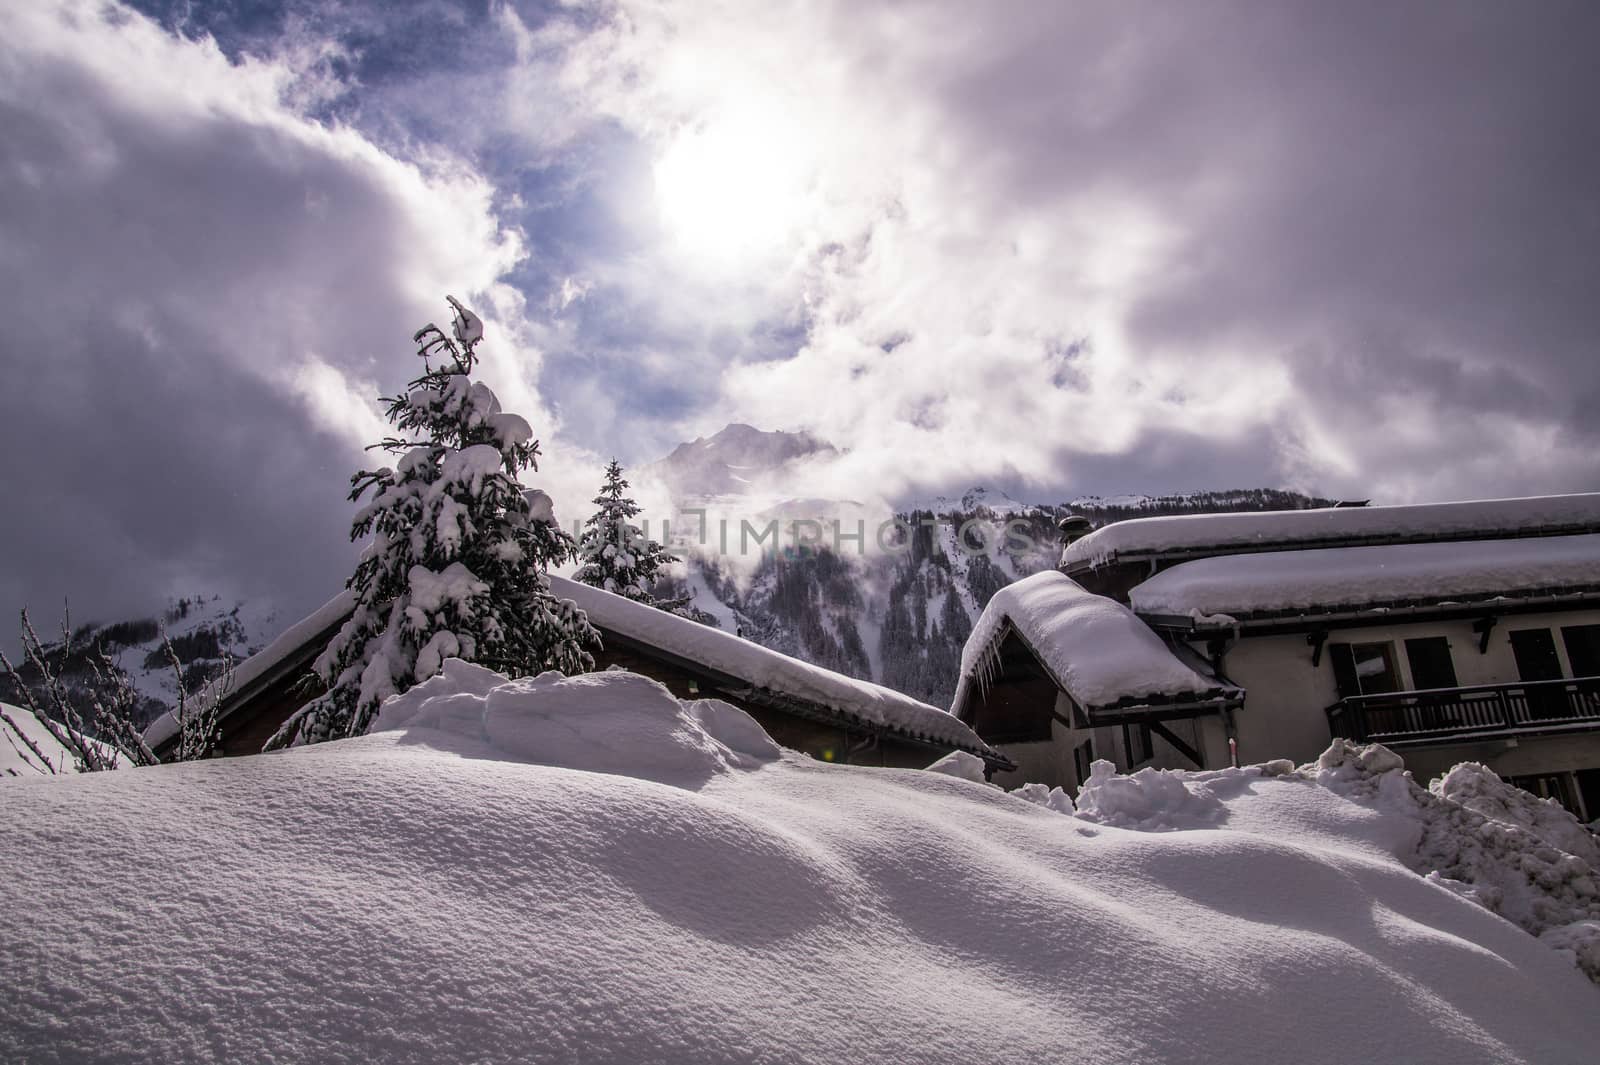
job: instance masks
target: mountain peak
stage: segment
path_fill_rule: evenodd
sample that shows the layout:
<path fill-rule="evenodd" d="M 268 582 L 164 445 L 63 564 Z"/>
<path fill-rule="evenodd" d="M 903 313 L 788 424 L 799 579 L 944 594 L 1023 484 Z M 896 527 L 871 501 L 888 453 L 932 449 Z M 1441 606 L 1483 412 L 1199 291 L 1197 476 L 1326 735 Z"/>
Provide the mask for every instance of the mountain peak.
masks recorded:
<path fill-rule="evenodd" d="M 678 445 L 669 455 L 648 467 L 648 471 L 661 479 L 676 498 L 742 494 L 796 460 L 812 455 L 837 453 L 832 445 L 803 431 L 792 432 L 763 430 L 744 423 L 730 423 L 711 436 Z"/>

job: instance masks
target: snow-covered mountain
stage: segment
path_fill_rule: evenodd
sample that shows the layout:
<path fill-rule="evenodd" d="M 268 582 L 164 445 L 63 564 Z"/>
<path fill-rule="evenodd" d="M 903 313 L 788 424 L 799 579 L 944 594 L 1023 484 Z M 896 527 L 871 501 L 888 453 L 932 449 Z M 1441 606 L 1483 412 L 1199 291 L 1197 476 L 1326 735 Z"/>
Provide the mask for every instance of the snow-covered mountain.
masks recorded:
<path fill-rule="evenodd" d="M 831 445 L 803 432 L 764 431 L 745 424 L 736 423 L 728 425 L 712 436 L 681 444 L 664 458 L 643 469 L 645 474 L 659 479 L 679 503 L 709 497 L 740 495 L 780 479 L 785 468 L 806 457 L 837 453 Z"/>
<path fill-rule="evenodd" d="M 166 654 L 162 638 L 168 638 L 181 666 L 183 686 L 192 693 L 225 671 L 229 662 L 239 663 L 263 647 L 295 618 L 285 616 L 272 604 L 224 599 L 218 596 L 200 594 L 173 599 L 159 613 L 108 623 L 89 623 L 75 627 L 67 641 L 35 619 L 46 648 L 49 668 L 63 681 L 71 697 L 87 708 L 89 696 L 98 686 L 88 657 L 97 649 L 103 651 L 139 695 L 138 714 L 146 723 L 174 705 L 180 681 Z M 0 698 L 13 703 L 20 701 L 7 678 L 0 678 Z M 40 683 L 37 669 L 23 664 L 19 669 L 32 688 Z"/>

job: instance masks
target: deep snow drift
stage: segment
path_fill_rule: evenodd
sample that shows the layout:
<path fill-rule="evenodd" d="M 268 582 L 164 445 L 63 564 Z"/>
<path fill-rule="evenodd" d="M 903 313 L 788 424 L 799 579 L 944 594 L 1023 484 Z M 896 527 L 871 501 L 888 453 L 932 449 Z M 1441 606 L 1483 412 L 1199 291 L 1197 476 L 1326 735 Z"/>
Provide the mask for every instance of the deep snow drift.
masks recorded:
<path fill-rule="evenodd" d="M 1591 1062 L 1600 1043 L 1600 991 L 1559 951 L 1463 896 L 1494 888 L 1560 920 L 1596 902 L 1592 869 L 1553 843 L 1566 828 L 1541 808 L 1499 819 L 1412 786 L 1380 749 L 1334 748 L 1319 766 L 1113 776 L 1101 770 L 1077 801 L 1039 789 L 1012 796 L 963 777 L 969 756 L 954 756 L 936 773 L 825 765 L 776 749 L 747 715 L 718 702 L 681 703 L 653 682 L 623 672 L 510 682 L 456 661 L 445 674 L 384 707 L 381 734 L 275 754 L 52 780 L 0 779 L 0 862 L 8 903 L 0 917 L 0 1061 L 45 1061 L 1058 1062 Z M 1450 881 L 1418 875 L 1419 852 L 1448 863 Z M 1460 780 L 1486 808 L 1494 788 Z"/>

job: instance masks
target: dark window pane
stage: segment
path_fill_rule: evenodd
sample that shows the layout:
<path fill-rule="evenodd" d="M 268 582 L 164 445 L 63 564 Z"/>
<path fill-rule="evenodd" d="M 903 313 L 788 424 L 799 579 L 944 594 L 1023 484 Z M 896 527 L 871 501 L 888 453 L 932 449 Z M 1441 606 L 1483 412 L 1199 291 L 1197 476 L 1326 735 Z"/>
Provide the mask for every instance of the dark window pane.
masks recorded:
<path fill-rule="evenodd" d="M 1510 777 L 1507 782 L 1538 797 L 1554 800 L 1571 812 L 1577 813 L 1575 798 L 1568 785 L 1568 778 L 1566 774 L 1548 774 Z"/>
<path fill-rule="evenodd" d="M 1600 676 L 1600 624 L 1562 627 L 1562 634 L 1574 677 Z"/>
<path fill-rule="evenodd" d="M 1338 695 L 1342 699 L 1360 694 L 1360 685 L 1356 674 L 1354 660 L 1350 645 L 1337 643 L 1328 645 L 1328 656 L 1334 672 Z"/>
<path fill-rule="evenodd" d="M 1513 630 L 1509 634 L 1520 679 L 1528 682 L 1561 679 L 1562 673 L 1551 629 L 1535 629 Z"/>
<path fill-rule="evenodd" d="M 1575 775 L 1579 791 L 1585 808 L 1583 816 L 1590 822 L 1600 820 L 1600 769 L 1587 769 L 1578 771 Z"/>
<path fill-rule="evenodd" d="M 1456 687 L 1458 683 L 1452 660 L 1449 641 L 1443 637 L 1428 637 L 1405 640 L 1405 647 L 1414 689 L 1424 690 Z"/>
<path fill-rule="evenodd" d="M 1392 645 L 1388 643 L 1350 644 L 1356 674 L 1362 694 L 1392 692 L 1400 689 L 1393 659 Z"/>
<path fill-rule="evenodd" d="M 1074 767 L 1080 788 L 1089 778 L 1091 765 L 1094 760 L 1094 756 L 1092 740 L 1086 740 L 1073 751 Z"/>

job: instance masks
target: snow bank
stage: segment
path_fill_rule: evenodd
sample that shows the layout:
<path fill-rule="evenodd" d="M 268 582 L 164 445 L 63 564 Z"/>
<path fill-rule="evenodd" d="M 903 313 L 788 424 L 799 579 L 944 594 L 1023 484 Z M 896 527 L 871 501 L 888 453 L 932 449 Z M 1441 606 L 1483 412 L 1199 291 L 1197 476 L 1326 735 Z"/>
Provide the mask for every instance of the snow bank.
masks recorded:
<path fill-rule="evenodd" d="M 1110 524 L 1065 547 L 1060 564 L 1067 571 L 1106 564 L 1122 557 L 1213 549 L 1255 550 L 1330 542 L 1389 542 L 1500 537 L 1531 534 L 1588 533 L 1600 531 L 1600 493 L 1409 505 L 1139 518 Z"/>
<path fill-rule="evenodd" d="M 1110 599 L 1090 593 L 1057 570 L 1035 574 L 1001 589 L 986 607 L 965 644 L 961 666 L 962 686 L 978 681 L 985 666 L 996 652 L 1007 626 L 1013 627 L 1041 658 L 1067 692 L 1084 707 L 1099 707 L 1127 701 L 1182 697 L 1202 698 L 1232 692 L 1181 662 L 1155 634 L 1126 607 Z"/>
<path fill-rule="evenodd" d="M 1352 608 L 1377 604 L 1471 600 L 1568 592 L 1600 585 L 1600 535 L 1334 548 L 1221 556 L 1182 563 L 1161 572 L 1130 590 L 1130 604 L 1141 614 L 1187 615 L 1244 614 L 1290 610 Z"/>
<path fill-rule="evenodd" d="M 702 786 L 711 776 L 737 769 L 754 768 L 777 757 L 781 750 L 746 712 L 716 699 L 682 704 L 664 686 L 647 677 L 620 670 L 567 677 L 555 671 L 513 681 L 480 666 L 450 658 L 441 673 L 384 704 L 372 731 L 431 729 L 470 739 L 491 748 L 493 757 L 639 777 L 690 788 Z"/>
<path fill-rule="evenodd" d="M 1521 789 L 1509 786 L 1491 770 L 1479 763 L 1461 763 L 1428 786 L 1434 795 L 1467 808 L 1491 820 L 1514 825 L 1526 830 L 1541 841 L 1582 859 L 1592 867 L 1600 871 L 1600 839 L 1557 802 L 1535 796 Z"/>
<path fill-rule="evenodd" d="M 1147 767 L 1127 776 L 1118 776 L 1113 763 L 1098 759 L 1092 765 L 1089 779 L 1081 786 L 1076 802 L 1076 817 L 1121 828 L 1152 831 L 1207 827 L 1219 823 L 1224 817 L 1223 803 L 1203 786 L 1191 786 L 1185 782 L 1185 773 Z"/>
<path fill-rule="evenodd" d="M 1434 882 L 1456 892 L 1567 953 L 1596 983 L 1600 983 L 1600 867 L 1590 863 L 1595 853 L 1595 838 L 1569 813 L 1501 782 L 1481 766 L 1461 765 L 1440 781 L 1436 792 L 1416 786 L 1396 755 L 1377 745 L 1362 748 L 1337 739 L 1314 766 L 1317 781 L 1336 792 L 1373 803 L 1378 808 L 1415 825 L 1415 845 L 1400 855 Z"/>
<path fill-rule="evenodd" d="M 829 765 L 769 748 L 746 717 L 717 704 L 676 704 L 653 683 L 618 673 L 514 683 L 455 663 L 448 676 L 386 706 L 383 733 L 267 755 L 52 780 L 0 780 L 0 869 L 9 902 L 0 912 L 0 1061 L 594 1062 L 617 1063 L 1090 1061 L 1107 1063 L 1250 1062 L 1587 1062 L 1600 1042 L 1600 995 L 1552 944 L 1541 942 L 1396 860 L 1433 817 L 1436 839 L 1484 840 L 1482 816 L 1414 788 L 1381 749 L 1346 749 L 1299 773 L 1281 766 L 1142 779 L 1128 789 L 1101 773 L 1089 816 L 1068 817 L 985 785 L 943 774 Z M 1499 843 L 1449 867 L 1458 874 L 1503 872 L 1544 844 L 1509 824 Z M 1131 831 L 1112 824 L 1111 810 L 1165 831 Z M 1419 814 L 1430 802 L 1465 818 Z M 647 734 L 661 762 L 627 736 Z M 1205 813 L 1179 831 L 1182 810 Z"/>

